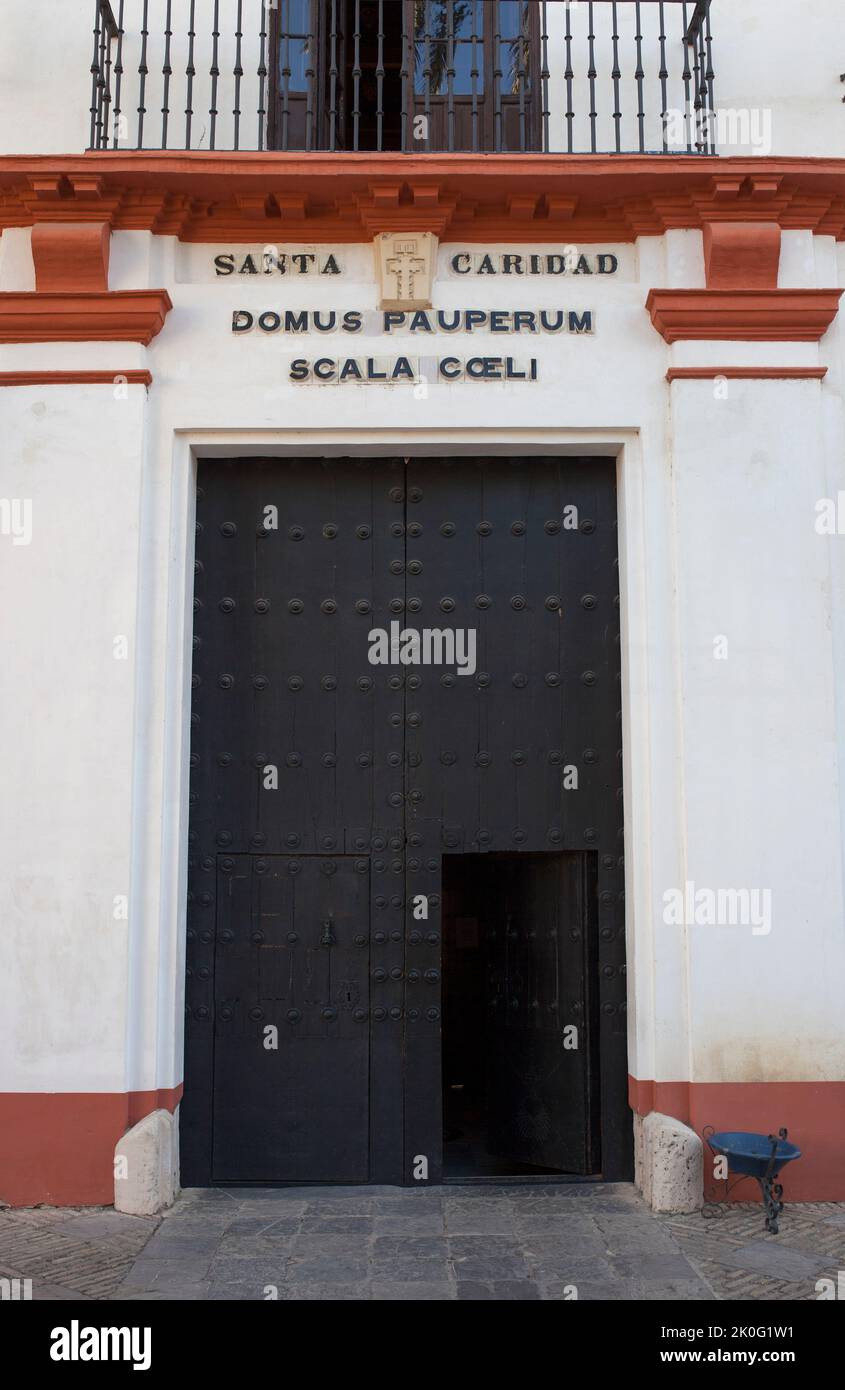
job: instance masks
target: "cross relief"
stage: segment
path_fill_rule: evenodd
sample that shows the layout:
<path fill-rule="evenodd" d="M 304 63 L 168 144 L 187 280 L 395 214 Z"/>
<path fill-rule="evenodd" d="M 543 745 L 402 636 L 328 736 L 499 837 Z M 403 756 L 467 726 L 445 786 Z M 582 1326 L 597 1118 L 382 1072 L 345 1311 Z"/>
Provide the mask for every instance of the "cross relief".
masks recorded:
<path fill-rule="evenodd" d="M 438 239 L 431 233 L 426 232 L 414 235 L 385 233 L 376 239 L 377 262 L 380 284 L 380 303 L 382 308 L 424 308 L 430 306 L 434 263 Z"/>

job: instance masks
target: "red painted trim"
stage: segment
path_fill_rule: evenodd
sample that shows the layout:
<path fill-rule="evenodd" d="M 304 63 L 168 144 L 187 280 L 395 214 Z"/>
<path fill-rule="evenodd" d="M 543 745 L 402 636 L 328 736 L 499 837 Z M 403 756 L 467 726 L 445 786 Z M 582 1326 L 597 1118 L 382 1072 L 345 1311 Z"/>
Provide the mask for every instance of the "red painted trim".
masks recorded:
<path fill-rule="evenodd" d="M 757 221 L 741 222 L 707 221 L 704 226 L 703 246 L 707 287 L 711 289 L 777 289 L 781 246 L 781 229 L 778 223 Z"/>
<path fill-rule="evenodd" d="M 743 1130 L 768 1133 L 787 1127 L 790 1139 L 802 1149 L 802 1158 L 784 1170 L 783 1179 L 786 1201 L 845 1201 L 845 1082 L 747 1082 L 719 1083 L 656 1082 L 629 1077 L 629 1103 L 636 1114 L 645 1115 L 654 1111 L 674 1117 L 701 1133 L 708 1124 L 719 1130 Z M 710 1200 L 723 1200 L 724 1184 L 708 1181 L 706 1168 L 705 1195 Z M 748 1183 L 736 1188 L 736 1200 L 757 1200 L 753 1184 Z"/>
<path fill-rule="evenodd" d="M 172 306 L 169 294 L 163 289 L 111 292 L 0 292 L 0 343 L 75 341 L 132 341 L 147 344 L 159 333 Z"/>
<path fill-rule="evenodd" d="M 176 1088 L 160 1088 L 156 1090 L 138 1091 L 127 1093 L 128 1109 L 128 1122 L 130 1127 L 138 1122 L 147 1115 L 158 1109 L 165 1109 L 172 1113 L 181 1101 L 184 1088 L 181 1082 Z"/>
<path fill-rule="evenodd" d="M 172 1113 L 182 1098 L 182 1084 L 173 1089 L 126 1093 L 0 1093 L 0 1200 L 15 1206 L 36 1205 L 112 1205 L 114 1198 L 113 1158 L 115 1145 L 131 1126 L 156 1109 L 167 1109 Z"/>
<path fill-rule="evenodd" d="M 32 228 L 31 245 L 36 278 L 36 287 L 39 292 L 84 291 L 104 291 L 108 289 L 111 227 L 107 221 L 84 223 L 38 222 Z"/>
<path fill-rule="evenodd" d="M 177 1088 L 127 1093 L 0 1093 L 0 1200 L 18 1206 L 46 1203 L 53 1205 L 111 1204 L 113 1197 L 113 1156 L 116 1143 L 129 1127 L 157 1108 L 174 1111 L 183 1096 L 181 1083 Z M 788 1201 L 845 1201 L 845 1082 L 698 1083 L 653 1081 L 629 1076 L 629 1105 L 637 1114 L 664 1113 L 694 1127 L 699 1133 L 710 1123 L 717 1129 L 745 1129 L 769 1133 L 785 1126 L 804 1154 L 801 1160 L 785 1171 L 783 1180 Z M 750 1185 L 737 1191 L 738 1200 L 750 1200 L 754 1195 Z M 720 1185 L 708 1184 L 707 1197 L 720 1198 Z"/>
<path fill-rule="evenodd" d="M 687 155 L 385 154 L 184 152 L 172 151 L 98 151 L 79 156 L 6 156 L 0 159 L 0 226 L 27 226 L 40 221 L 74 222 L 107 220 L 114 229 L 145 229 L 199 242 L 268 243 L 354 242 L 395 227 L 436 231 L 441 238 L 471 244 L 491 241 L 593 243 L 635 240 L 638 235 L 659 235 L 671 228 L 703 228 L 708 222 L 775 223 L 782 228 L 805 228 L 845 240 L 845 159 L 696 157 Z"/>
<path fill-rule="evenodd" d="M 741 290 L 699 289 L 651 289 L 645 304 L 655 327 L 668 344 L 683 340 L 795 341 L 819 341 L 828 330 L 838 311 L 840 298 L 845 291 L 820 289 Z"/>
<path fill-rule="evenodd" d="M 637 1080 L 629 1074 L 628 1083 L 628 1096 L 630 1108 L 638 1114 L 646 1115 L 654 1111 L 667 1114 L 688 1124 L 689 1104 L 688 1100 L 689 1082 L 668 1082 L 658 1083 L 648 1080 Z"/>
<path fill-rule="evenodd" d="M 666 379 L 670 383 L 676 380 L 709 380 L 723 377 L 728 379 L 749 380 L 823 380 L 829 371 L 827 367 L 707 367 L 670 368 L 667 372 Z"/>
<path fill-rule="evenodd" d="M 140 384 L 148 388 L 152 383 L 152 374 L 147 370 L 137 370 L 132 369 L 123 371 L 24 371 L 0 372 L 0 388 L 7 387 L 38 385 L 95 384 L 117 385 L 119 379 L 127 384 Z"/>

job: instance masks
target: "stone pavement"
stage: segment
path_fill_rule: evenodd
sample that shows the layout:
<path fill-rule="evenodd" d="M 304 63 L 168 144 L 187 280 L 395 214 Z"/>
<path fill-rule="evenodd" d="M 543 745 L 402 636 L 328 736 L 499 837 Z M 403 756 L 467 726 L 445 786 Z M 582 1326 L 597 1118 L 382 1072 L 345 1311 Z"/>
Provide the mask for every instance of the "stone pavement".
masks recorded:
<path fill-rule="evenodd" d="M 632 1187 L 586 1185 L 435 1187 L 426 1190 L 374 1188 L 195 1191 L 186 1193 L 149 1242 L 114 1296 L 120 1298 L 173 1296 L 218 1299 L 329 1299 L 564 1299 L 568 1286 L 577 1285 L 579 1298 L 706 1299 L 713 1295 L 670 1236 L 647 1212 Z"/>
<path fill-rule="evenodd" d="M 260 1299 L 561 1300 L 574 1285 L 581 1300 L 815 1299 L 817 1278 L 845 1269 L 845 1205 L 824 1204 L 786 1208 L 779 1237 L 765 1236 L 760 1206 L 740 1205 L 715 1216 L 653 1217 L 630 1185 L 448 1186 L 428 1189 L 338 1188 L 187 1190 L 164 1218 L 134 1218 L 106 1209 L 79 1211 L 68 1209 L 0 1210 L 0 1276 L 32 1278 L 35 1299 L 201 1300 Z"/>
<path fill-rule="evenodd" d="M 816 1282 L 822 1278 L 832 1279 L 835 1287 L 840 1270 L 845 1276 L 845 1204 L 825 1203 L 788 1204 L 780 1219 L 778 1236 L 766 1234 L 760 1204 L 738 1203 L 707 1208 L 712 1216 L 696 1214 L 658 1218 L 666 1230 L 673 1235 L 693 1265 L 714 1290 L 718 1298 L 729 1300 L 817 1300 Z"/>
<path fill-rule="evenodd" d="M 122 1299 L 421 1299 L 563 1299 L 574 1284 L 581 1299 L 709 1299 L 713 1295 L 671 1236 L 650 1214 L 630 1185 L 432 1187 L 426 1190 L 383 1188 L 211 1189 L 186 1191 L 162 1220 L 130 1218 L 110 1211 L 71 1213 L 43 1210 L 0 1213 L 0 1264 L 15 1274 L 33 1277 L 33 1297 L 61 1297 L 76 1288 L 86 1297 Z"/>

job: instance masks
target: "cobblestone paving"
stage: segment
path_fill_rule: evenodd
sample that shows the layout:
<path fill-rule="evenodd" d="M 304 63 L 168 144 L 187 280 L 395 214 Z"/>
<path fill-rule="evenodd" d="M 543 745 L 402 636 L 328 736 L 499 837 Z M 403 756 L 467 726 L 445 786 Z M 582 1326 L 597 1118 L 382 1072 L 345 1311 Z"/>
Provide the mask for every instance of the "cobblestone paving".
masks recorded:
<path fill-rule="evenodd" d="M 815 1283 L 824 1276 L 836 1282 L 839 1271 L 845 1272 L 845 1204 L 815 1203 L 788 1205 L 780 1219 L 778 1236 L 767 1234 L 760 1204 L 738 1203 L 709 1209 L 714 1215 L 693 1214 L 658 1218 L 721 1300 L 813 1301 L 819 1298 Z"/>
<path fill-rule="evenodd" d="M 280 1300 L 562 1300 L 574 1284 L 580 1300 L 814 1300 L 817 1280 L 845 1270 L 845 1203 L 787 1206 L 777 1238 L 764 1233 L 761 1207 L 750 1203 L 718 1208 L 716 1216 L 653 1217 L 629 1185 L 447 1187 L 422 1191 L 380 1188 L 190 1190 L 164 1218 L 134 1218 L 106 1209 L 0 1209 L 0 1276 L 31 1278 L 33 1298 L 78 1300 L 265 1299 L 273 1289 Z"/>
<path fill-rule="evenodd" d="M 32 1299 L 107 1299 L 119 1285 L 159 1224 L 159 1218 L 138 1218 L 115 1212 L 112 1208 L 58 1208 L 41 1207 L 29 1209 L 0 1209 L 0 1277 L 32 1279 Z"/>

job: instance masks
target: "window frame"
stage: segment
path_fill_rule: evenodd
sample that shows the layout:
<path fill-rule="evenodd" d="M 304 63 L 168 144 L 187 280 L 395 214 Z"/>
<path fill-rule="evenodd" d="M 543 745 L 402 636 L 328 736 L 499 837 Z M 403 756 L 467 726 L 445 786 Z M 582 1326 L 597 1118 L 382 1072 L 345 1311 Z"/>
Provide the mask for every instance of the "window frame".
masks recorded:
<path fill-rule="evenodd" d="M 524 98 L 524 124 L 520 115 L 520 96 L 497 90 L 496 35 L 500 33 L 499 12 L 484 0 L 484 27 L 477 41 L 480 49 L 476 131 L 472 131 L 472 94 L 452 92 L 453 149 L 449 150 L 449 92 L 428 95 L 416 91 L 415 0 L 403 0 L 383 13 L 401 17 L 400 51 L 409 75 L 396 112 L 391 105 L 390 115 L 398 114 L 404 142 L 390 152 L 460 153 L 539 152 L 543 149 L 543 101 L 541 0 L 513 0 L 528 5 L 527 63 L 529 85 Z M 309 37 L 313 37 L 314 51 L 305 90 L 287 90 L 288 116 L 287 145 L 282 144 L 285 96 L 282 78 L 284 32 L 281 25 L 292 0 L 281 0 L 270 13 L 270 61 L 268 89 L 267 149 L 272 151 L 307 152 L 324 151 L 378 153 L 377 148 L 356 148 L 351 137 L 353 93 L 347 79 L 354 34 L 347 24 L 354 21 L 354 0 L 335 0 L 337 31 L 336 114 L 333 133 L 330 108 L 331 26 L 332 0 L 309 0 Z M 414 118 L 429 113 L 430 121 L 427 139 L 413 140 Z M 461 135 L 460 124 L 471 133 Z"/>

